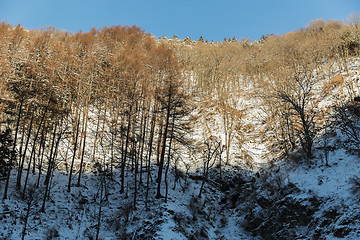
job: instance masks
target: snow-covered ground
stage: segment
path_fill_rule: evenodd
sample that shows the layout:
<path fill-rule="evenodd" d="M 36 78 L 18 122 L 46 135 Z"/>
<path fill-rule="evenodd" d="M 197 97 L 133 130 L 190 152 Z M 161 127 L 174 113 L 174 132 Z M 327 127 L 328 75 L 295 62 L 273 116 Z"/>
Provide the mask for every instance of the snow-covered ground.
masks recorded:
<path fill-rule="evenodd" d="M 237 167 L 241 160 L 232 158 L 231 166 L 223 167 L 221 176 L 218 168 L 211 169 L 209 179 L 205 186 L 202 196 L 198 197 L 201 184 L 201 160 L 184 159 L 184 165 L 193 164 L 188 176 L 181 177 L 175 182 L 174 169 L 169 169 L 169 195 L 166 203 L 163 198 L 156 199 L 155 165 L 150 186 L 148 210 L 145 206 L 145 173 L 143 183 L 138 193 L 136 209 L 133 208 L 133 171 L 128 171 L 126 176 L 127 190 L 124 194 L 119 193 L 120 172 L 115 168 L 113 179 L 105 177 L 91 165 L 91 149 L 85 153 L 87 168 L 80 187 L 72 186 L 70 193 L 66 191 L 69 176 L 63 167 L 54 172 L 50 198 L 46 203 L 45 212 L 40 212 L 44 193 L 42 188 L 35 189 L 32 202 L 27 209 L 28 198 L 23 199 L 15 187 L 16 171 L 12 171 L 9 198 L 0 202 L 0 239 L 20 239 L 27 211 L 29 215 L 25 239 L 94 239 L 98 228 L 100 239 L 269 239 L 360 239 L 360 207 L 359 203 L 360 191 L 356 192 L 356 177 L 360 175 L 360 160 L 358 148 L 350 141 L 348 136 L 336 125 L 332 128 L 328 144 L 328 167 L 325 162 L 323 137 L 320 133 L 315 142 L 314 158 L 307 161 L 297 161 L 296 152 L 288 158 L 268 164 L 268 155 L 267 142 L 257 134 L 264 127 L 255 101 L 247 102 L 248 108 L 243 124 L 252 124 L 252 128 L 243 146 L 252 158 L 253 164 L 249 169 Z M 340 97 L 345 102 L 349 100 L 346 92 L 342 86 L 336 86 L 329 95 L 318 102 L 319 111 L 327 111 Z M 349 73 L 342 73 L 346 82 L 352 81 L 353 86 L 358 86 L 359 72 L 359 61 L 354 61 L 350 67 Z M 211 125 L 211 129 L 221 140 L 221 120 L 217 117 L 206 122 Z M 90 132 L 94 130 L 90 125 L 90 130 L 88 146 L 92 148 L 94 135 Z M 199 130 L 193 137 L 200 142 L 205 133 Z M 94 125 L 98 113 L 94 110 L 90 115 Z M 100 158 L 104 154 L 109 152 L 98 149 L 96 157 Z M 36 176 L 30 175 L 30 187 L 36 180 Z M 66 143 L 61 149 L 60 156 L 65 156 Z M 238 154 L 235 146 L 232 150 L 233 157 Z M 4 189 L 3 180 L 0 186 L 1 194 Z M 102 190 L 102 182 L 107 186 Z M 73 183 L 77 179 L 75 173 Z"/>

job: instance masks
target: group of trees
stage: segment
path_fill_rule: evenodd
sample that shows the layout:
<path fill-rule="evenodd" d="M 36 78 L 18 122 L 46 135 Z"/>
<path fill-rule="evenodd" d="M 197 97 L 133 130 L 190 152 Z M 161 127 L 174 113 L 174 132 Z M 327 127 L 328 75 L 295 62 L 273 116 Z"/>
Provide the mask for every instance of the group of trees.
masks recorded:
<path fill-rule="evenodd" d="M 337 68 L 347 71 L 349 56 L 359 56 L 360 29 L 357 20 L 352 25 L 334 21 L 316 20 L 306 28 L 280 36 L 268 35 L 255 42 L 233 40 L 221 42 L 163 39 L 157 40 L 136 26 L 129 27 L 114 26 L 83 33 L 70 34 L 50 28 L 45 30 L 27 30 L 19 26 L 14 27 L 4 22 L 0 24 L 0 147 L 0 161 L 1 173 L 6 177 L 3 197 L 6 198 L 11 177 L 16 175 L 16 186 L 25 197 L 30 185 L 44 188 L 42 211 L 50 193 L 53 171 L 62 165 L 69 174 L 67 192 L 75 185 L 81 186 L 82 174 L 88 164 L 96 164 L 101 172 L 113 177 L 115 167 L 120 170 L 119 192 L 126 192 L 128 170 L 132 171 L 134 209 L 137 203 L 138 190 L 145 189 L 145 201 L 147 205 L 153 163 L 157 164 L 156 185 L 156 198 L 162 197 L 165 183 L 165 200 L 167 196 L 169 166 L 176 160 L 179 146 L 196 146 L 186 137 L 191 121 L 199 121 L 200 118 L 191 117 L 192 110 L 197 106 L 197 114 L 202 115 L 203 139 L 207 148 L 199 156 L 205 159 L 204 184 L 208 176 L 209 162 L 219 161 L 218 165 L 231 163 L 234 151 L 245 151 L 242 147 L 248 138 L 249 124 L 244 121 L 249 113 L 246 108 L 259 101 L 264 114 L 263 123 L 267 126 L 262 135 L 272 144 L 271 151 L 286 154 L 300 146 L 307 159 L 311 158 L 314 138 L 323 125 L 323 117 L 319 117 L 315 107 L 314 88 L 320 79 L 329 79 Z M 215 136 L 216 143 L 206 142 L 209 136 Z M 215 129 L 210 122 L 212 118 L 220 127 Z M 13 175 L 12 168 L 16 165 L 16 171 Z"/>
<path fill-rule="evenodd" d="M 354 56 L 358 56 L 359 45 L 358 45 L 360 33 L 356 25 L 347 25 L 337 21 L 332 21 L 326 22 L 322 20 L 317 20 L 309 24 L 309 26 L 296 32 L 289 33 L 280 37 L 274 36 L 267 38 L 263 44 L 263 53 L 271 56 L 266 63 L 264 60 L 262 63 L 264 69 L 263 78 L 267 84 L 265 89 L 271 94 L 263 94 L 263 96 L 269 95 L 272 97 L 267 99 L 269 104 L 266 109 L 274 129 L 274 143 L 279 143 L 283 152 L 287 154 L 296 147 L 300 146 L 306 158 L 310 159 L 312 155 L 313 142 L 318 133 L 324 128 L 326 121 L 330 116 L 328 111 L 324 112 L 319 112 L 317 105 L 321 98 L 326 97 L 330 92 L 321 95 L 324 85 L 319 84 L 322 82 L 332 81 L 335 72 L 339 69 L 347 70 L 349 57 Z M 358 39 L 344 39 L 350 33 Z"/>
<path fill-rule="evenodd" d="M 324 126 L 327 116 L 319 113 L 316 107 L 320 99 L 314 96 L 326 97 L 328 86 L 336 86 L 334 75 L 339 69 L 344 72 L 348 71 L 349 59 L 355 56 L 359 56 L 360 44 L 360 34 L 359 21 L 355 19 L 349 24 L 338 21 L 315 20 L 302 29 L 281 36 L 275 35 L 264 35 L 259 41 L 251 42 L 247 40 L 242 41 L 204 42 L 202 38 L 196 42 L 187 40 L 178 47 L 177 54 L 184 64 L 184 70 L 191 78 L 188 83 L 194 93 L 207 100 L 211 99 L 215 104 L 221 121 L 222 129 L 221 134 L 225 140 L 227 162 L 229 162 L 231 147 L 234 143 L 233 139 L 238 139 L 238 152 L 248 137 L 243 119 L 249 114 L 247 110 L 251 105 L 258 106 L 262 111 L 262 118 L 266 130 L 262 132 L 264 139 L 270 143 L 269 151 L 284 156 L 299 146 L 307 159 L 311 158 L 314 138 Z M 329 84 L 322 86 L 318 84 L 324 80 Z M 246 105 L 244 99 L 251 103 Z M 206 104 L 205 109 L 212 105 Z"/>
<path fill-rule="evenodd" d="M 19 26 L 14 27 L 6 23 L 0 23 L 0 94 L 0 126 L 2 130 L 1 137 L 8 150 L 2 150 L 1 162 L 6 161 L 1 167 L 6 176 L 3 197 L 6 199 L 12 176 L 16 175 L 16 186 L 25 198 L 29 187 L 44 189 L 42 210 L 45 210 L 46 202 L 51 190 L 52 178 L 55 169 L 62 167 L 69 175 L 67 189 L 69 193 L 74 185 L 81 186 L 82 174 L 88 164 L 98 166 L 100 172 L 112 177 L 114 167 L 120 169 L 120 178 L 119 191 L 123 193 L 127 190 L 126 176 L 131 169 L 133 175 L 134 203 L 133 207 L 136 208 L 138 190 L 146 189 L 146 201 L 148 201 L 149 187 L 154 159 L 158 167 L 156 197 L 162 197 L 163 193 L 163 168 L 168 169 L 175 144 L 186 144 L 185 134 L 188 129 L 185 119 L 190 111 L 190 100 L 184 89 L 180 66 L 172 48 L 165 42 L 160 42 L 136 26 L 126 26 L 106 27 L 86 33 L 71 34 L 53 29 L 48 29 L 39 31 L 27 30 Z M 16 164 L 16 174 L 11 173 Z"/>

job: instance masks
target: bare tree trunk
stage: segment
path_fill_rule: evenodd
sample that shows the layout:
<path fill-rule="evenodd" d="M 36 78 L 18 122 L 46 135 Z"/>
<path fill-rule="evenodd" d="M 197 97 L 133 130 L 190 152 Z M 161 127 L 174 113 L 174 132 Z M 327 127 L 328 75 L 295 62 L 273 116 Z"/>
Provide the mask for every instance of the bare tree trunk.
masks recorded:
<path fill-rule="evenodd" d="M 126 141 L 124 151 L 124 153 L 121 166 L 121 186 L 120 193 L 124 193 L 125 179 L 125 170 L 127 154 L 128 150 L 129 141 L 130 135 L 129 137 L 131 125 L 131 116 L 129 112 L 128 119 L 128 123 L 126 135 Z"/>
<path fill-rule="evenodd" d="M 39 185 L 42 171 L 42 167 L 43 159 L 45 151 L 46 139 L 47 132 L 46 125 L 44 125 L 43 129 L 42 138 L 40 142 L 40 145 L 42 145 L 42 152 L 40 147 L 39 152 L 39 154 L 38 159 L 39 157 L 38 168 L 38 177 L 36 187 L 39 188 Z M 40 158 L 40 154 L 41 152 L 41 156 Z"/>
<path fill-rule="evenodd" d="M 28 133 L 23 154 L 20 153 L 20 161 L 21 163 L 18 170 L 18 173 L 16 186 L 19 190 L 21 186 L 21 181 L 23 166 L 25 161 L 26 153 L 28 146 L 31 134 L 32 127 L 33 123 L 34 115 L 36 114 L 32 113 L 32 115 L 31 119 Z M 30 160 L 31 162 L 31 159 Z"/>
<path fill-rule="evenodd" d="M 35 156 L 35 152 L 36 141 L 40 132 L 42 125 L 44 122 L 48 109 L 49 103 L 50 105 L 50 99 L 47 107 L 46 107 L 44 112 L 43 114 L 37 130 L 34 140 L 33 144 L 33 148 L 32 152 L 34 152 L 34 155 Z M 33 174 L 35 174 L 35 167 L 36 169 L 35 164 L 36 166 L 35 162 L 35 158 L 36 157 L 34 157 L 33 168 Z M 41 147 L 41 143 L 40 146 L 39 151 Z"/>
<path fill-rule="evenodd" d="M 157 146 L 156 164 L 159 166 L 161 151 L 161 145 L 163 134 L 163 122 L 161 117 L 160 116 L 160 121 L 159 123 L 160 127 L 159 132 L 159 136 Z"/>
<path fill-rule="evenodd" d="M 138 191 L 137 187 L 137 183 L 138 167 L 138 158 L 135 156 L 137 156 L 136 152 L 134 154 L 135 159 L 135 163 L 134 180 L 134 195 L 133 204 L 134 210 L 136 210 L 137 196 L 137 191 Z M 136 151 L 136 144 L 135 143 L 134 150 L 135 151 Z"/>
<path fill-rule="evenodd" d="M 84 135 L 83 142 L 81 158 L 80 165 L 79 174 L 78 178 L 77 187 L 81 186 L 80 185 L 81 177 L 82 173 L 82 169 L 84 157 L 85 151 L 86 141 L 87 129 L 88 121 L 87 113 L 86 112 L 86 117 L 84 113 L 83 120 L 84 121 L 85 121 L 84 131 Z M 85 109 L 84 110 L 85 112 Z"/>
<path fill-rule="evenodd" d="M 101 106 L 101 104 L 98 109 L 98 115 L 96 127 L 94 142 L 93 148 L 92 161 L 95 162 L 95 159 L 97 147 L 97 143 L 99 135 L 100 120 Z"/>
<path fill-rule="evenodd" d="M 166 169 L 165 174 L 165 191 L 166 189 L 165 198 L 165 203 L 167 203 L 168 189 L 168 179 L 167 179 L 169 167 L 170 167 L 170 161 L 172 142 L 173 138 L 174 130 L 175 117 L 173 117 L 171 133 L 169 145 L 168 150 L 168 156 Z"/>
<path fill-rule="evenodd" d="M 45 180 L 45 189 L 42 206 L 41 211 L 42 212 L 46 211 L 45 210 L 45 204 L 47 199 L 49 188 L 51 174 L 52 166 L 52 158 L 55 145 L 56 132 L 57 128 L 57 121 L 56 121 L 54 126 L 54 130 L 53 135 L 51 142 L 52 142 L 51 145 L 50 154 L 49 156 L 48 167 Z"/>
<path fill-rule="evenodd" d="M 48 169 L 45 181 L 45 190 L 42 207 L 41 210 L 43 213 L 45 210 L 45 204 L 47 199 L 49 198 L 53 176 L 54 171 L 56 167 L 56 160 L 58 148 L 60 142 L 63 134 L 66 131 L 62 131 L 63 123 L 63 117 L 61 120 L 60 129 L 59 131 L 57 140 L 54 140 L 56 137 L 57 123 L 55 123 L 54 136 L 52 142 L 48 167 Z"/>
<path fill-rule="evenodd" d="M 117 131 L 119 114 L 119 110 L 117 109 L 113 109 L 115 116 L 114 116 L 111 124 L 111 128 L 110 132 L 111 136 L 111 152 L 110 169 L 110 175 L 112 179 L 113 177 L 113 168 L 115 156 L 114 151 L 115 143 L 117 136 Z"/>
<path fill-rule="evenodd" d="M 79 131 L 80 117 L 80 113 L 79 111 L 77 122 L 76 133 L 75 138 L 74 149 L 71 165 L 69 173 L 69 178 L 67 191 L 70 192 L 71 190 L 72 173 L 75 159 L 77 148 L 78 137 Z"/>
<path fill-rule="evenodd" d="M 166 144 L 168 131 L 170 115 L 170 109 L 171 99 L 171 95 L 169 95 L 168 98 L 167 106 L 165 127 L 163 137 L 162 149 L 161 154 L 158 171 L 158 176 L 157 180 L 158 182 L 156 198 L 161 198 L 161 182 L 163 169 L 165 154 L 166 148 Z"/>
<path fill-rule="evenodd" d="M 50 198 L 50 194 L 52 183 L 53 178 L 55 169 L 56 169 L 56 160 L 59 144 L 61 140 L 63 132 L 62 131 L 62 123 L 61 125 L 58 138 L 55 145 L 55 148 L 52 159 L 51 172 L 51 176 L 49 186 L 48 194 L 48 198 Z"/>
<path fill-rule="evenodd" d="M 147 116 L 145 115 L 145 111 L 144 102 L 143 105 L 141 115 L 140 133 L 139 136 L 140 136 L 139 141 L 137 154 L 137 158 L 139 162 L 138 164 L 140 165 L 139 168 L 139 185 L 143 184 L 142 183 L 142 175 L 143 169 L 142 171 L 143 163 L 143 155 L 145 142 L 146 132 L 146 122 Z"/>
<path fill-rule="evenodd" d="M 17 178 L 18 178 L 20 169 L 23 164 L 22 159 L 23 159 L 22 156 L 25 138 L 25 126 L 27 125 L 23 124 L 21 138 L 19 153 L 19 159 L 18 174 Z M 17 186 L 15 186 L 19 189 L 21 188 Z"/>
<path fill-rule="evenodd" d="M 10 176 L 11 174 L 11 170 L 13 162 L 15 159 L 16 154 L 15 154 L 18 131 L 21 117 L 21 116 L 24 99 L 21 99 L 17 119 L 15 134 L 15 137 L 13 147 L 11 154 L 11 156 L 8 169 L 6 181 L 4 193 L 3 199 L 6 199 L 7 197 L 8 188 Z"/>
<path fill-rule="evenodd" d="M 100 138 L 100 145 L 104 144 L 103 143 L 103 139 L 105 130 L 105 125 L 107 116 L 105 115 L 107 115 L 108 105 L 108 100 L 105 101 L 104 112 L 103 121 L 101 133 Z"/>
<path fill-rule="evenodd" d="M 220 143 L 216 141 L 211 141 L 205 142 L 206 149 L 204 153 L 204 159 L 203 176 L 203 180 L 200 189 L 199 193 L 198 198 L 201 198 L 202 192 L 205 184 L 208 178 L 209 169 L 210 167 L 210 163 L 216 154 L 217 154 L 220 147 L 221 143 Z"/>
<path fill-rule="evenodd" d="M 142 184 L 143 172 L 143 157 L 145 144 L 146 136 L 147 120 L 147 116 L 145 116 L 144 122 L 143 131 L 142 129 L 143 133 L 141 138 L 141 142 L 140 146 L 141 144 L 140 155 L 140 177 L 139 182 L 140 186 Z"/>
<path fill-rule="evenodd" d="M 123 110 L 121 117 L 121 124 L 120 131 L 120 135 L 121 141 L 120 139 L 121 149 L 121 161 L 123 160 L 124 156 L 125 141 L 127 140 L 125 138 L 126 134 L 124 132 L 125 120 L 126 116 L 125 111 L 126 110 Z M 123 109 L 126 109 L 125 108 L 123 104 Z"/>
<path fill-rule="evenodd" d="M 45 117 L 46 111 L 43 116 L 39 125 L 39 127 L 34 138 L 33 146 L 29 161 L 24 185 L 22 196 L 24 198 L 27 185 L 29 175 L 31 166 L 31 164 L 32 158 L 35 166 L 35 151 L 36 141 L 38 137 L 42 123 Z"/>
<path fill-rule="evenodd" d="M 149 186 L 151 171 L 151 160 L 153 145 L 152 147 L 153 142 L 155 129 L 156 121 L 156 114 L 154 110 L 151 122 L 151 126 L 150 133 L 148 149 L 147 169 L 147 173 L 146 190 L 146 195 L 145 206 L 147 210 L 148 208 L 148 200 L 149 190 Z"/>

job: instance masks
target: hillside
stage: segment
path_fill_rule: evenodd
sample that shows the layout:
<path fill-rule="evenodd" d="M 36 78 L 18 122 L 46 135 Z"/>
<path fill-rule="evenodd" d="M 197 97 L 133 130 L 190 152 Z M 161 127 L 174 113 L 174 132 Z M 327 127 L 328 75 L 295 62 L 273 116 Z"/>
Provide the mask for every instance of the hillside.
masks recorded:
<path fill-rule="evenodd" d="M 256 42 L 229 40 L 217 43 L 187 39 L 156 39 L 138 27 L 106 27 L 86 33 L 70 34 L 51 29 L 41 31 L 27 30 L 4 23 L 0 27 L 0 131 L 0 195 L 3 199 L 0 204 L 0 239 L 313 239 L 360 239 L 359 206 L 360 181 L 359 170 L 360 117 L 358 98 L 360 94 L 360 27 L 356 24 L 317 20 L 300 30 L 280 36 L 268 35 Z"/>

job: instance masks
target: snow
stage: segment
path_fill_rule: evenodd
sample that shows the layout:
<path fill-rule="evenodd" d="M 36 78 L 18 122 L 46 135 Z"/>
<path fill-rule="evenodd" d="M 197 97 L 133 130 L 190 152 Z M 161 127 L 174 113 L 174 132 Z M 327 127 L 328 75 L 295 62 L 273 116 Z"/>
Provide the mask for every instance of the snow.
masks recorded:
<path fill-rule="evenodd" d="M 243 228 L 247 211 L 260 213 L 265 210 L 255 202 L 253 206 L 238 199 L 236 208 L 229 208 L 230 203 L 220 204 L 221 200 L 236 192 L 236 187 L 228 191 L 223 191 L 213 184 L 206 182 L 203 197 L 197 198 L 202 181 L 189 179 L 179 179 L 177 187 L 173 189 L 174 176 L 169 172 L 169 194 L 167 203 L 162 199 L 154 199 L 156 182 L 151 182 L 149 210 L 145 209 L 144 192 L 139 192 L 137 210 L 131 209 L 133 194 L 119 194 L 120 173 L 116 168 L 113 179 L 107 179 L 108 191 L 108 198 L 102 206 L 100 233 L 101 239 L 119 239 L 120 237 L 138 239 L 150 237 L 154 239 L 187 239 L 194 235 L 204 234 L 210 239 L 257 239 Z M 267 143 L 258 133 L 264 128 L 260 99 L 254 99 L 240 103 L 248 111 L 242 120 L 244 125 L 251 124 L 252 128 L 242 148 L 252 155 L 253 167 L 245 170 L 250 174 L 258 173 L 265 169 L 270 171 L 269 177 L 281 176 L 284 185 L 292 183 L 301 191 L 288 194 L 295 203 L 308 204 L 311 197 L 316 197 L 321 203 L 313 216 L 314 220 L 324 218 L 324 214 L 334 208 L 340 213 L 327 225 L 319 229 L 327 232 L 324 239 L 339 239 L 332 234 L 337 229 L 345 226 L 354 229 L 344 238 L 349 239 L 360 239 L 360 223 L 357 219 L 360 215 L 359 196 L 351 192 L 352 185 L 350 179 L 360 175 L 360 160 L 347 143 L 348 137 L 338 129 L 334 129 L 334 136 L 329 139 L 328 145 L 333 147 L 328 156 L 329 166 L 324 163 L 324 153 L 321 133 L 316 140 L 314 158 L 307 162 L 295 163 L 291 158 L 269 163 Z M 94 135 L 96 122 L 99 112 L 92 110 L 90 114 L 88 142 L 84 160 L 88 165 L 80 187 L 72 186 L 71 192 L 67 192 L 68 173 L 63 166 L 54 173 L 50 199 L 46 204 L 45 213 L 39 212 L 43 193 L 39 188 L 37 202 L 32 205 L 26 239 L 49 239 L 51 231 L 58 232 L 60 239 L 90 239 L 95 236 L 99 207 L 99 192 L 101 176 L 92 166 L 91 152 L 94 144 Z M 0 202 L 0 223 L 3 227 L 0 231 L 0 239 L 19 239 L 23 228 L 23 218 L 26 212 L 26 204 L 15 187 L 16 171 L 13 171 L 11 176 L 9 198 Z M 211 130 L 219 139 L 223 138 L 221 118 L 216 114 L 211 120 L 202 119 L 198 124 L 194 137 L 199 143 L 208 132 L 204 128 L 205 123 L 209 124 Z M 241 165 L 244 169 L 243 161 L 233 157 L 240 152 L 233 143 L 231 165 L 224 168 L 224 176 L 230 178 L 243 174 L 231 166 Z M 318 109 L 322 111 L 330 108 L 337 100 L 334 96 L 340 96 L 340 90 L 335 88 L 330 96 L 319 100 Z M 198 175 L 202 165 L 201 158 L 192 159 L 188 155 L 181 166 L 183 171 L 186 164 L 192 164 L 191 174 Z M 358 77 L 359 60 L 354 60 L 347 80 Z M 110 157 L 110 152 L 99 147 L 95 158 Z M 265 190 L 259 187 L 253 194 L 259 197 L 273 195 L 264 193 Z M 68 141 L 60 146 L 60 158 L 66 155 Z M 133 173 L 128 170 L 126 181 L 132 189 Z M 296 230 L 300 233 L 306 232 L 306 225 Z M 30 186 L 36 180 L 36 176 L 30 175 Z M 212 176 L 218 177 L 218 173 L 215 169 Z M 2 194 L 4 187 L 1 183 L 0 188 Z M 73 183 L 78 179 L 75 173 Z M 247 182 L 254 185 L 258 182 Z M 347 224 L 342 224 L 350 219 Z"/>
<path fill-rule="evenodd" d="M 307 191 L 311 190 L 315 192 L 315 194 L 321 197 L 336 198 L 343 199 L 347 199 L 352 196 L 349 191 L 350 184 L 348 183 L 349 179 L 355 175 L 359 174 L 360 165 L 359 161 L 356 157 L 347 155 L 343 149 L 335 152 L 329 152 L 329 167 L 325 166 L 316 166 L 312 169 L 308 169 L 308 167 L 300 167 L 289 173 L 289 179 Z"/>

